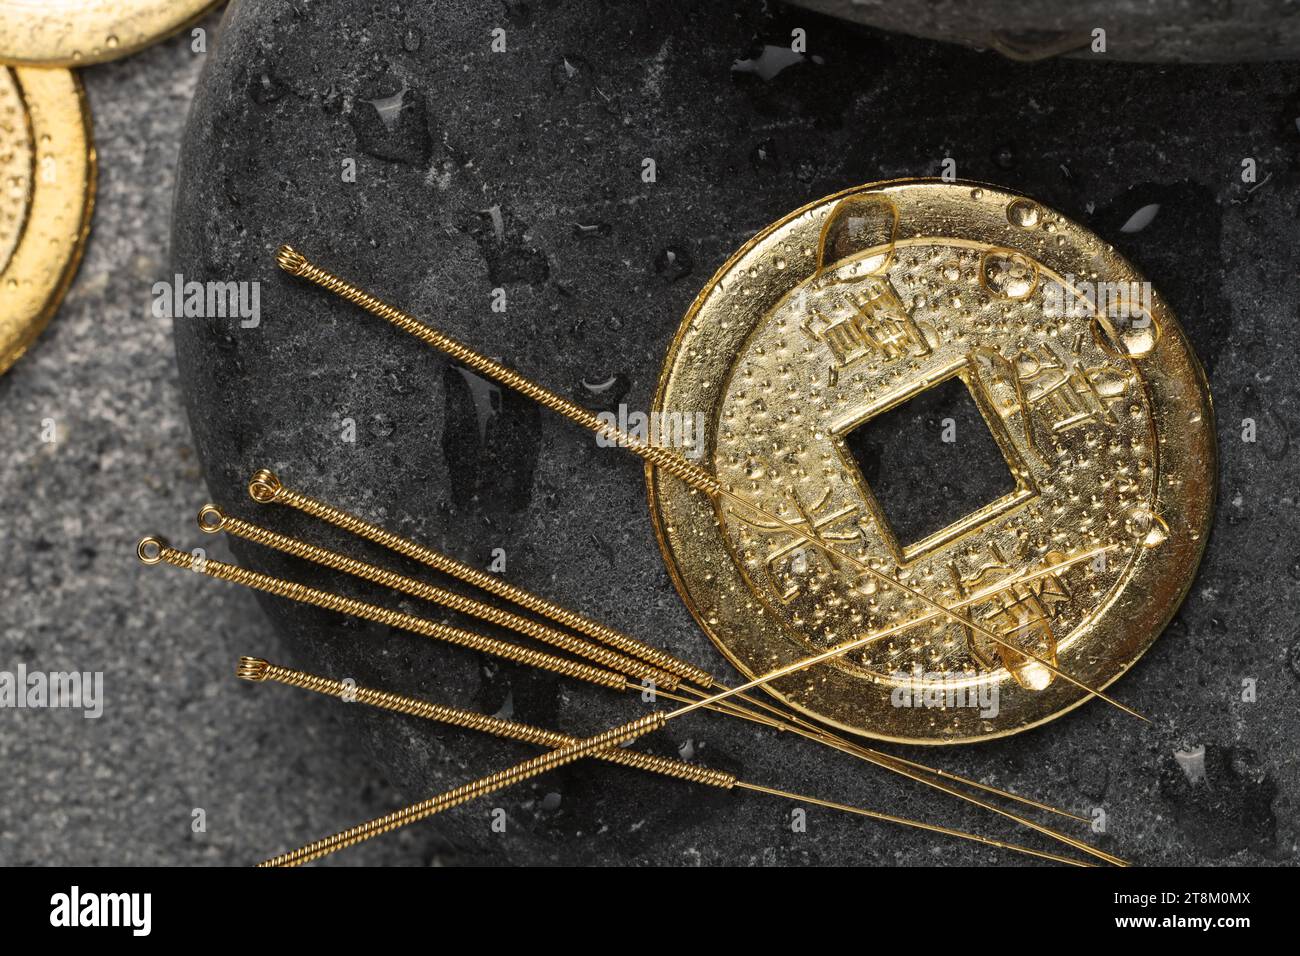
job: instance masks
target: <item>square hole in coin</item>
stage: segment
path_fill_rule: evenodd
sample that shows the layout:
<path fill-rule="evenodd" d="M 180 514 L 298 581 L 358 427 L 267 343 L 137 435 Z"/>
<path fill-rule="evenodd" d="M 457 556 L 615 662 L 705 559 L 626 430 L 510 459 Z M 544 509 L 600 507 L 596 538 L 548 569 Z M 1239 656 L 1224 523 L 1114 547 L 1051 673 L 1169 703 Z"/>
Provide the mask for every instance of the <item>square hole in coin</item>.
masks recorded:
<path fill-rule="evenodd" d="M 1000 448 L 962 377 L 953 376 L 855 427 L 842 438 L 904 552 L 980 508 L 1016 491 L 1017 485 Z"/>

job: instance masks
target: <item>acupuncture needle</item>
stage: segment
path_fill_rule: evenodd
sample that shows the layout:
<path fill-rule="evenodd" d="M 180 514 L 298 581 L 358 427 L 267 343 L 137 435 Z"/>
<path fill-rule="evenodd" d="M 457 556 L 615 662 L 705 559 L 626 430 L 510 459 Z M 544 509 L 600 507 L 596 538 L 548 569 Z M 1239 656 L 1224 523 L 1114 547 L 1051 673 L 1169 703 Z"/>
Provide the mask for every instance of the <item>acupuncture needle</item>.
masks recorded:
<path fill-rule="evenodd" d="M 603 750 L 624 745 L 665 726 L 671 721 L 781 678 L 834 659 L 862 646 L 874 637 L 869 634 L 837 645 L 826 650 L 779 667 L 737 686 L 667 712 L 660 710 L 478 779 L 264 861 L 259 866 L 297 866 L 450 809 L 477 798 L 498 791 Z M 1096 849 L 1083 844 L 1077 848 L 1096 854 Z M 1064 837 L 1072 846 L 1081 842 Z"/>
<path fill-rule="evenodd" d="M 236 676 L 252 682 L 273 682 L 310 691 L 344 701 L 360 703 L 453 726 L 487 733 L 499 738 L 519 741 L 554 749 L 578 743 L 579 738 L 519 722 L 434 703 L 406 695 L 356 685 L 278 665 L 260 658 L 241 657 Z M 613 748 L 593 754 L 594 758 L 674 779 L 725 790 L 742 789 L 896 824 L 911 827 L 1064 864 L 1089 867 L 1095 864 L 956 829 L 741 780 L 733 774 L 692 763 L 621 748 Z"/>

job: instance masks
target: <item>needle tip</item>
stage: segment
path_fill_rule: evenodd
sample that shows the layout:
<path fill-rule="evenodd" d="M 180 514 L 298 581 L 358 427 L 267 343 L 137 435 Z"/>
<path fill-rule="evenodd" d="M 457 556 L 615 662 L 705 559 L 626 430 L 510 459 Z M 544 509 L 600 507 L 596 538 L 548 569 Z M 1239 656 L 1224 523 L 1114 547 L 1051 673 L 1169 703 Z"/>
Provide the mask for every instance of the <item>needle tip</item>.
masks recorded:
<path fill-rule="evenodd" d="M 1111 698 L 1104 695 L 1098 694 L 1099 697 L 1126 713 L 1146 723 L 1151 723 L 1150 719 L 1141 713 Z"/>
<path fill-rule="evenodd" d="M 293 275 L 300 275 L 307 264 L 307 259 L 290 245 L 284 244 L 279 247 L 276 254 L 277 264 L 285 271 Z"/>

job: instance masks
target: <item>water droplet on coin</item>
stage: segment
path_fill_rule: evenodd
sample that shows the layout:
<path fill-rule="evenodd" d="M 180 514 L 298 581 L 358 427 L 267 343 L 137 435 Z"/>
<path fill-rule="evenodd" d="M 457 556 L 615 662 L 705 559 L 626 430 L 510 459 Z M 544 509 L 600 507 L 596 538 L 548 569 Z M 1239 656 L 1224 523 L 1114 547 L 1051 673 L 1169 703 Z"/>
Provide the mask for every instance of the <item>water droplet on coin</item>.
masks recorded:
<path fill-rule="evenodd" d="M 981 260 L 980 269 L 981 284 L 996 298 L 1022 301 L 1032 293 L 1038 282 L 1038 271 L 1035 262 L 1020 254 L 1003 250 L 996 250 L 985 253 Z"/>
<path fill-rule="evenodd" d="M 1007 219 L 1011 224 L 1024 228 L 1034 228 L 1039 223 L 1040 215 L 1038 205 L 1028 199 L 1018 198 L 1010 203 L 1007 208 Z"/>

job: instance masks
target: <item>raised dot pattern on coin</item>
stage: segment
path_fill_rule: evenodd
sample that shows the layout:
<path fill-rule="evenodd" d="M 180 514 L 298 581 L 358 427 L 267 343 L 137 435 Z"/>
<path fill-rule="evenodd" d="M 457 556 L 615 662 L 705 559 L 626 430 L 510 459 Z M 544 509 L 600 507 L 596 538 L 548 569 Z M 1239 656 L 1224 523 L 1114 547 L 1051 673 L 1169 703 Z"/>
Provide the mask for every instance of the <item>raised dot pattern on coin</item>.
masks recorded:
<path fill-rule="evenodd" d="M 0 374 L 9 368 L 33 341 L 59 306 L 82 255 L 93 206 L 96 168 L 94 151 L 91 145 L 89 117 L 80 83 L 71 72 L 59 69 L 0 69 L 0 198 L 0 302 Z"/>
<path fill-rule="evenodd" d="M 0 68 L 0 274 L 7 268 L 20 237 L 30 208 L 34 150 L 29 120 L 15 76 L 11 70 Z"/>
<path fill-rule="evenodd" d="M 716 475 L 733 491 L 958 613 L 1011 644 L 1096 687 L 1116 679 L 1156 637 L 1190 582 L 1207 530 L 1215 481 L 1209 392 L 1173 316 L 1136 272 L 1091 233 L 1028 199 L 977 185 L 909 183 L 863 188 L 804 209 L 761 234 L 715 277 L 683 324 L 666 365 L 656 406 L 670 413 L 704 412 Z M 816 550 L 779 526 L 733 506 L 713 510 L 669 479 L 652 478 L 651 500 L 669 568 L 689 606 L 721 649 L 747 674 L 931 612 L 918 598 Z M 979 739 L 1024 729 L 1069 709 L 1087 696 L 1040 663 L 942 614 L 781 687 L 780 696 L 812 715 L 869 736 L 932 743 Z M 846 436 L 870 420 L 956 378 L 963 383 L 1004 458 L 1012 490 L 914 541 L 900 540 L 846 444 Z M 933 502 L 921 486 L 908 505 L 923 510 Z"/>

